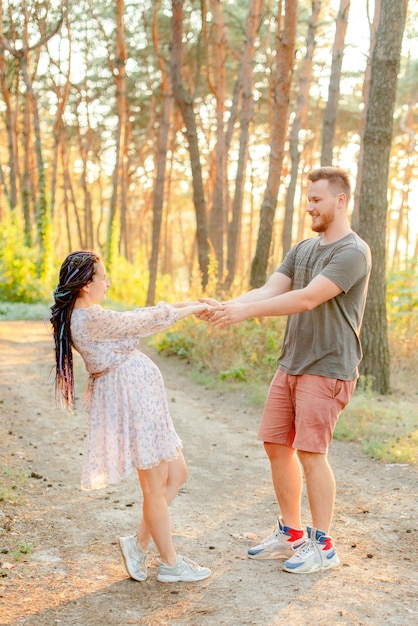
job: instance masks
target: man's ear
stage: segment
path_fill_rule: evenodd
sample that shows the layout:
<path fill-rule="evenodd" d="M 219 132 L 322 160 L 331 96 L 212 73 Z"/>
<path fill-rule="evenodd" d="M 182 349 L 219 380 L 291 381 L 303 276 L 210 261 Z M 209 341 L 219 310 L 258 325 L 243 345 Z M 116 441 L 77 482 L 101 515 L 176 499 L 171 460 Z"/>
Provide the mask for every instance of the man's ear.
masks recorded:
<path fill-rule="evenodd" d="M 345 193 L 342 192 L 338 194 L 338 206 L 341 208 L 345 207 L 347 198 Z"/>

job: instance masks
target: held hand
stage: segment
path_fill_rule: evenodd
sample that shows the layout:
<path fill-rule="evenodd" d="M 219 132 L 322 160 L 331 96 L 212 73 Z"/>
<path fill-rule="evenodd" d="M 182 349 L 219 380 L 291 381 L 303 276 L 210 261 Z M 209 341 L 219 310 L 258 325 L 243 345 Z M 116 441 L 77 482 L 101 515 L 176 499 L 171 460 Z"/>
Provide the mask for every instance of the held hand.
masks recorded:
<path fill-rule="evenodd" d="M 220 306 L 220 302 L 213 298 L 199 298 L 200 303 L 207 305 L 205 309 L 200 313 L 195 316 L 200 320 L 207 321 L 211 321 L 212 313 L 214 307 Z"/>
<path fill-rule="evenodd" d="M 223 304 L 212 308 L 210 312 L 211 316 L 210 321 L 212 325 L 221 329 L 236 323 L 243 321 L 249 317 L 247 313 L 247 304 L 232 302 L 231 303 Z"/>
<path fill-rule="evenodd" d="M 182 308 L 187 307 L 193 305 L 199 305 L 200 303 L 200 301 L 196 301 L 198 300 L 194 301 L 185 301 L 173 303 L 174 304 L 170 305 L 176 308 Z"/>
<path fill-rule="evenodd" d="M 178 319 L 182 319 L 187 316 L 193 314 L 198 317 L 204 312 L 208 309 L 208 305 L 205 303 L 199 302 L 184 302 L 176 303 L 171 305 L 178 309 L 179 314 Z"/>

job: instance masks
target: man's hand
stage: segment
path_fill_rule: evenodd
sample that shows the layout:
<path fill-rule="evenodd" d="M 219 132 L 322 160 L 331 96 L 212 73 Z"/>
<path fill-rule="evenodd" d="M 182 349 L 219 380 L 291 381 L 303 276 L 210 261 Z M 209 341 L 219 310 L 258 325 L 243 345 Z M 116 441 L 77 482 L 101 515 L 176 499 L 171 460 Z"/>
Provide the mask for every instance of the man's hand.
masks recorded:
<path fill-rule="evenodd" d="M 199 302 L 206 305 L 206 308 L 200 313 L 195 316 L 199 319 L 205 321 L 210 322 L 212 314 L 214 308 L 222 304 L 214 298 L 199 298 Z"/>
<path fill-rule="evenodd" d="M 209 311 L 210 317 L 210 323 L 214 326 L 222 329 L 235 323 L 238 323 L 245 320 L 250 316 L 248 313 L 249 305 L 245 303 L 235 302 L 228 303 L 220 304 L 211 308 Z"/>

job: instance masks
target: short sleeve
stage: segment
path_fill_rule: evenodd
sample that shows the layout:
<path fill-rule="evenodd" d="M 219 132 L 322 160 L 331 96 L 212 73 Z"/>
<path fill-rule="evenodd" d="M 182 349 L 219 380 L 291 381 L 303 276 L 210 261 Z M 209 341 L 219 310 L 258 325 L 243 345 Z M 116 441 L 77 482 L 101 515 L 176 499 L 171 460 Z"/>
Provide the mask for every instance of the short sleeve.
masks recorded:
<path fill-rule="evenodd" d="M 337 285 L 346 293 L 359 281 L 363 279 L 370 272 L 370 262 L 363 251 L 353 246 L 348 246 L 335 253 L 329 263 L 324 267 L 320 273 Z"/>
<path fill-rule="evenodd" d="M 296 254 L 297 248 L 296 244 L 285 256 L 280 265 L 276 270 L 276 272 L 283 274 L 289 278 L 293 280 Z"/>

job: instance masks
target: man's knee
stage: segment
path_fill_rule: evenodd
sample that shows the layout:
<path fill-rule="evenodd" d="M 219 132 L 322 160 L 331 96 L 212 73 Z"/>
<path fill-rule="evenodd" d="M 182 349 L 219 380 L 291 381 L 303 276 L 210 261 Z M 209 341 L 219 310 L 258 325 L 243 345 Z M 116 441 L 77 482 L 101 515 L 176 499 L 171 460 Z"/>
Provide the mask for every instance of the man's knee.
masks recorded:
<path fill-rule="evenodd" d="M 303 467 L 305 474 L 312 469 L 320 466 L 327 462 L 327 453 L 322 453 L 306 451 L 298 450 L 297 454 L 300 461 Z"/>
<path fill-rule="evenodd" d="M 290 446 L 283 444 L 268 442 L 264 442 L 264 446 L 266 453 L 270 460 L 292 457 L 295 453 L 297 451 Z"/>

